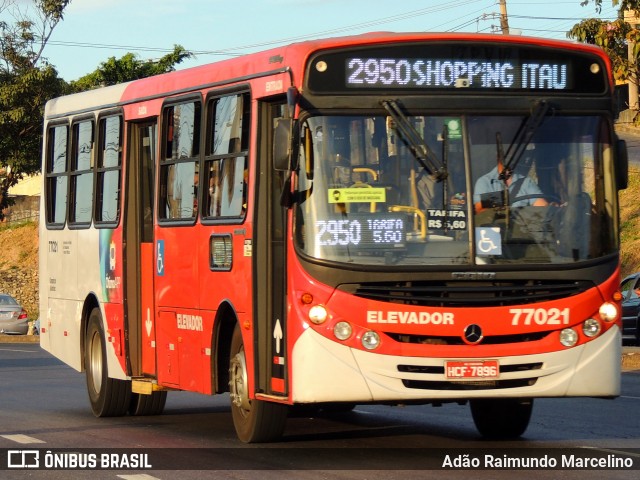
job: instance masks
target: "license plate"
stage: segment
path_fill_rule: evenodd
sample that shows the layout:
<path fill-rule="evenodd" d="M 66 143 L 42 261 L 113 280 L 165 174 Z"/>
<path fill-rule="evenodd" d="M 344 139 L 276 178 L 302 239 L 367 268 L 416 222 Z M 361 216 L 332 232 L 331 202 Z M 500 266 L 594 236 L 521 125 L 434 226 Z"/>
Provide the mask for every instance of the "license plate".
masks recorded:
<path fill-rule="evenodd" d="M 472 361 L 445 361 L 445 374 L 447 379 L 494 379 L 499 377 L 499 362 L 496 360 L 476 360 Z"/>
<path fill-rule="evenodd" d="M 9 312 L 5 313 L 0 313 L 0 319 L 9 319 L 13 318 L 13 312 Z"/>

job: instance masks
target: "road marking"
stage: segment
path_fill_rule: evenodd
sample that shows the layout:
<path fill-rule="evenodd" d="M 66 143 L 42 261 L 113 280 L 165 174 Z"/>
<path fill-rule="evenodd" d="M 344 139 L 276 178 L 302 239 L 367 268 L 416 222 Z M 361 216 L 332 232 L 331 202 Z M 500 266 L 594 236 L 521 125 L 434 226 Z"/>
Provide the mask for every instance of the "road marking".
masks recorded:
<path fill-rule="evenodd" d="M 587 446 L 580 447 L 581 448 L 597 451 L 610 453 L 615 454 L 620 454 L 625 456 L 634 457 L 640 457 L 640 453 L 632 453 L 628 451 L 616 449 L 610 449 L 597 447 Z"/>
<path fill-rule="evenodd" d="M 4 348 L 0 348 L 0 351 L 21 352 L 19 353 L 33 353 L 33 350 L 23 350 Z"/>
<path fill-rule="evenodd" d="M 125 480 L 159 480 L 158 478 L 147 474 L 136 474 L 132 475 L 117 475 L 117 477 L 122 479 Z"/>
<path fill-rule="evenodd" d="M 18 434 L 13 435 L 1 435 L 2 437 L 20 444 L 30 444 L 41 443 L 45 443 L 47 442 L 26 435 Z"/>

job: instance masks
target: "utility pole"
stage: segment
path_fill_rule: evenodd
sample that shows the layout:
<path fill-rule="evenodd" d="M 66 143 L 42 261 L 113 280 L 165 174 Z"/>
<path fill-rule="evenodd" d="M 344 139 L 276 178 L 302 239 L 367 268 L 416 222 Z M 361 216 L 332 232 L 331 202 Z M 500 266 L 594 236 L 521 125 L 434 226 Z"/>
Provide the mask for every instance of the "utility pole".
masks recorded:
<path fill-rule="evenodd" d="M 630 68 L 629 69 L 630 72 L 628 82 L 628 96 L 629 110 L 637 112 L 638 110 L 638 76 L 637 67 L 638 67 L 634 53 L 635 47 L 635 42 L 629 40 L 628 45 L 628 60 Z M 638 28 L 638 24 L 640 24 L 640 19 L 633 10 L 625 10 L 624 15 L 624 21 L 632 26 L 633 29 Z"/>
<path fill-rule="evenodd" d="M 502 34 L 507 35 L 509 34 L 509 30 L 508 19 L 507 13 L 506 0 L 500 0 L 500 24 L 502 32 Z"/>

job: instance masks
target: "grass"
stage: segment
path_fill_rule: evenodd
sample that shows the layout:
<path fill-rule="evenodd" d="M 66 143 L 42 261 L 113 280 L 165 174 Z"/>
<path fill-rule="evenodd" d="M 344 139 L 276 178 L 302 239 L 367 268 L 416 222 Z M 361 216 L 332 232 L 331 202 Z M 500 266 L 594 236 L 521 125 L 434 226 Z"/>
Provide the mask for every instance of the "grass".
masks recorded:
<path fill-rule="evenodd" d="M 623 277 L 629 274 L 640 270 L 640 169 L 636 168 L 630 168 L 629 173 L 629 185 L 627 189 L 620 192 L 620 213 L 621 229 L 620 233 L 621 245 L 621 257 L 622 273 Z"/>

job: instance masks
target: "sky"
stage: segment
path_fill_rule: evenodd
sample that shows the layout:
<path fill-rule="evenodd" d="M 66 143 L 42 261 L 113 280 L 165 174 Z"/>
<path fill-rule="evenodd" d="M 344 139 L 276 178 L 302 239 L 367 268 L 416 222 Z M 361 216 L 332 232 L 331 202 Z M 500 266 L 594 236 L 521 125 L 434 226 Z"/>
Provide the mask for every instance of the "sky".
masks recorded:
<path fill-rule="evenodd" d="M 175 43 L 196 54 L 195 58 L 176 66 L 181 69 L 308 39 L 344 35 L 354 35 L 372 31 L 499 32 L 499 0 L 172 0 L 72 0 L 65 12 L 64 19 L 55 29 L 43 54 L 56 67 L 61 77 L 69 82 L 93 71 L 110 57 L 119 58 L 129 52 L 137 54 L 140 59 L 156 59 L 173 50 Z M 510 30 L 526 35 L 566 40 L 566 31 L 585 18 L 616 19 L 617 7 L 612 7 L 612 0 L 602 0 L 602 13 L 597 15 L 593 2 L 583 7 L 580 0 L 506 0 Z M 29 0 L 15 0 L 21 5 Z"/>

